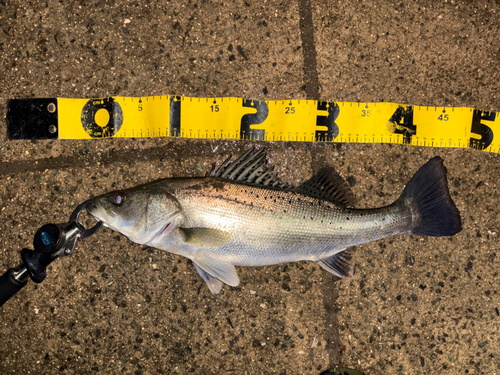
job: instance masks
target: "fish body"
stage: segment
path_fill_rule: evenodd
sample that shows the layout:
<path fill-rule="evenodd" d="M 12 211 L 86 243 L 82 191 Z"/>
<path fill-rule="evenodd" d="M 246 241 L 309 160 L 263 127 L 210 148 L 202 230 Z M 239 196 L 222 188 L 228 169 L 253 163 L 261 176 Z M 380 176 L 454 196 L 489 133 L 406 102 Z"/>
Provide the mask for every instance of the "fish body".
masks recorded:
<path fill-rule="evenodd" d="M 389 206 L 373 209 L 353 209 L 353 198 L 347 185 L 332 168 L 325 168 L 297 188 L 284 184 L 269 171 L 263 150 L 257 151 L 252 149 L 233 162 L 227 160 L 220 168 L 213 169 L 209 176 L 198 178 L 172 178 L 160 180 L 126 190 L 111 192 L 95 198 L 95 206 L 89 209 L 90 213 L 107 226 L 127 236 L 131 241 L 174 253 L 190 259 L 213 293 L 219 293 L 223 283 L 234 286 L 240 283 L 234 266 L 263 266 L 303 260 L 315 261 L 326 270 L 340 277 L 347 276 L 350 272 L 348 248 L 356 245 L 399 234 L 434 235 L 453 235 L 461 229 L 460 216 L 449 195 L 442 160 L 438 158 L 432 159 L 416 173 L 398 200 Z"/>
<path fill-rule="evenodd" d="M 396 205 L 373 210 L 340 209 L 333 203 L 291 191 L 273 189 L 257 186 L 248 186 L 229 180 L 211 177 L 201 178 L 170 179 L 157 182 L 177 199 L 181 218 L 176 224 L 183 228 L 206 228 L 215 231 L 208 234 L 206 244 L 184 241 L 184 235 L 158 235 L 144 244 L 191 258 L 201 254 L 238 266 L 262 266 L 302 260 L 318 260 L 352 246 L 401 233 L 408 227 L 411 220 L 411 211 L 407 206 Z M 227 242 L 222 235 L 220 246 L 216 246 L 219 232 L 227 233 Z M 154 185 L 145 187 L 154 190 Z"/>

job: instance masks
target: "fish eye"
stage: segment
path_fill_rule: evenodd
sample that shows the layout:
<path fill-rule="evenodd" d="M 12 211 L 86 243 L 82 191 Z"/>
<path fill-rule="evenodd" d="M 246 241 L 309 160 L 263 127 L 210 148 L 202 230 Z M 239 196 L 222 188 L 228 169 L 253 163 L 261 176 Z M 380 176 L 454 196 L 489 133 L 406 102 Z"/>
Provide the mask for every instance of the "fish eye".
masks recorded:
<path fill-rule="evenodd" d="M 124 201 L 125 200 L 125 196 L 123 194 L 120 194 L 116 195 L 114 199 L 114 203 L 117 205 L 121 205 Z"/>

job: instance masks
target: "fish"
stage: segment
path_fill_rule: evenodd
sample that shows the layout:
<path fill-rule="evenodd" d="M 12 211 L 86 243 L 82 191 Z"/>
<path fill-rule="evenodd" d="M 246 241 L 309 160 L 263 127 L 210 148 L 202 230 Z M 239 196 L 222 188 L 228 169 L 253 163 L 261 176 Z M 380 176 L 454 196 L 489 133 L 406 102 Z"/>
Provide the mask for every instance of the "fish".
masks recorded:
<path fill-rule="evenodd" d="M 417 171 L 405 187 L 397 200 L 388 206 L 370 209 L 356 209 L 354 196 L 345 180 L 331 167 L 325 167 L 297 187 L 281 181 L 268 163 L 265 148 L 257 149 L 253 147 L 234 160 L 230 156 L 219 167 L 215 164 L 209 173 L 201 177 L 177 177 L 162 179 L 127 189 L 109 192 L 94 198 L 94 204 L 87 208 L 89 213 L 105 226 L 124 235 L 132 242 L 180 255 L 189 259 L 212 293 L 218 294 L 224 283 L 235 288 L 240 281 L 235 267 L 267 266 L 298 261 L 312 261 L 340 279 L 352 275 L 352 250 L 354 246 L 396 235 L 437 236 L 451 236 L 461 231 L 461 216 L 450 195 L 443 160 L 439 157 L 432 158 Z"/>

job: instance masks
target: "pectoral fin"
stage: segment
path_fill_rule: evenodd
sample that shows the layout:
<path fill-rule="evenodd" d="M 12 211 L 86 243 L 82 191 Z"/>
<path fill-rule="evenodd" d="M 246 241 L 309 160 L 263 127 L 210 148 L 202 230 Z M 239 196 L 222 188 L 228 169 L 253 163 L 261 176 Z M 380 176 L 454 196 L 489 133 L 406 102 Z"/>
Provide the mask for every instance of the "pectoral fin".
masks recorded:
<path fill-rule="evenodd" d="M 351 252 L 353 248 L 350 248 L 335 254 L 327 258 L 322 259 L 317 262 L 322 268 L 336 276 L 342 278 L 352 275 L 352 268 L 350 262 L 352 258 Z"/>
<path fill-rule="evenodd" d="M 239 285 L 239 279 L 235 268 L 233 265 L 219 262 L 213 259 L 207 258 L 194 258 L 192 260 L 196 268 L 202 277 L 206 282 L 211 291 L 216 294 L 220 291 L 221 287 L 220 281 L 231 286 L 235 286 Z"/>
<path fill-rule="evenodd" d="M 184 242 L 200 247 L 207 248 L 217 248 L 229 242 L 231 237 L 229 233 L 217 229 L 196 227 L 194 228 L 179 228 L 179 230 L 183 236 Z"/>

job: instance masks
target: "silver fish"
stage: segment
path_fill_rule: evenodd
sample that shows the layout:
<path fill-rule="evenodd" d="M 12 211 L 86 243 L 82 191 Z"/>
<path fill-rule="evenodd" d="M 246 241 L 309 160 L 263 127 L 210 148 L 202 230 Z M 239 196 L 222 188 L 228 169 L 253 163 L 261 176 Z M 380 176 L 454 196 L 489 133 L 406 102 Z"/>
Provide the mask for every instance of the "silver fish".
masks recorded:
<path fill-rule="evenodd" d="M 206 177 L 163 179 L 125 190 L 111 192 L 95 198 L 95 206 L 89 208 L 90 214 L 106 226 L 126 236 L 129 240 L 189 258 L 212 292 L 219 293 L 223 283 L 236 287 L 240 282 L 234 266 L 263 266 L 303 260 L 315 261 L 324 269 L 339 277 L 346 277 L 351 273 L 349 247 L 399 234 L 438 236 L 451 236 L 461 230 L 460 215 L 449 194 L 442 158 L 434 157 L 418 170 L 403 191 L 399 199 L 389 206 L 375 209 L 355 209 L 353 196 L 344 180 L 331 168 L 325 168 L 296 188 L 281 182 L 268 165 L 264 149 L 251 149 L 234 161 L 229 158 L 218 168 L 214 167 Z"/>

